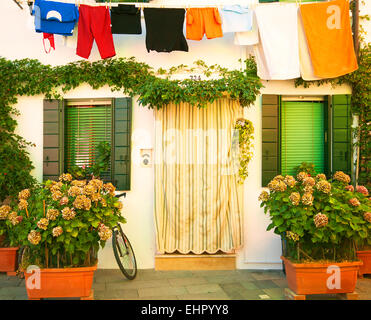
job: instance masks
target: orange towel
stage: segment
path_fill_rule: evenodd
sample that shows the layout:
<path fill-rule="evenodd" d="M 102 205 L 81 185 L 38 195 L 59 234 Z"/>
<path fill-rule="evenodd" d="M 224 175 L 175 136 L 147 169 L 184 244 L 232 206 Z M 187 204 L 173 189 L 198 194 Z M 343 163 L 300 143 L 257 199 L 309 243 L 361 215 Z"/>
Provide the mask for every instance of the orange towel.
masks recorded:
<path fill-rule="evenodd" d="M 191 8 L 187 10 L 186 21 L 186 38 L 190 40 L 202 40 L 205 33 L 208 39 L 216 38 L 223 36 L 222 27 L 221 28 L 222 22 L 219 12 L 218 8 Z"/>
<path fill-rule="evenodd" d="M 304 4 L 300 6 L 301 15 L 312 61 L 315 76 L 323 78 L 334 78 L 354 71 L 358 69 L 357 59 L 354 51 L 349 12 L 349 3 L 345 0 L 337 0 L 328 2 L 308 4 Z"/>

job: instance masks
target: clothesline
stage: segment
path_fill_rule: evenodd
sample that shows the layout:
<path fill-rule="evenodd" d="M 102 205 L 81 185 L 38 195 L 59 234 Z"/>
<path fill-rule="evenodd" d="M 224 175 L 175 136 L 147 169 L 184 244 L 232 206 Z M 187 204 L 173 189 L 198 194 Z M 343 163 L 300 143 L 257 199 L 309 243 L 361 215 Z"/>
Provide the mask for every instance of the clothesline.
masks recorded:
<path fill-rule="evenodd" d="M 195 4 L 191 3 L 173 3 L 166 1 L 159 3 L 128 2 L 111 2 L 109 1 L 97 3 L 81 0 L 80 1 L 76 0 L 68 3 L 74 3 L 74 2 L 78 5 L 99 6 L 116 7 L 120 5 L 133 5 L 139 8 L 182 8 L 186 9 L 191 8 L 195 8 L 220 7 L 228 5 L 245 5 L 249 6 L 253 9 L 258 6 L 275 5 L 283 6 L 289 4 L 289 2 L 258 3 L 258 0 L 251 0 L 231 2 L 223 2 L 223 1 L 216 3 L 206 3 L 202 4 L 196 3 Z M 24 4 L 28 5 L 31 1 L 32 3 L 35 1 L 21 0 L 15 0 L 20 4 Z M 302 3 L 300 0 L 296 0 L 296 4 L 299 5 Z M 313 3 L 319 2 L 317 0 L 313 0 Z M 310 1 L 305 3 L 311 3 Z M 326 1 L 332 1 L 328 0 Z"/>

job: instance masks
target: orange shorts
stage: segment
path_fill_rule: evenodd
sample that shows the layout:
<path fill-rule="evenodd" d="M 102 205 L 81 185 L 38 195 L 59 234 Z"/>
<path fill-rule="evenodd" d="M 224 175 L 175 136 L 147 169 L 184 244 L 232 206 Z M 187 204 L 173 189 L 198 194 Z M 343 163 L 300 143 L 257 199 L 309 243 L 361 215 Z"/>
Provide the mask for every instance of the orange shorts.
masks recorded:
<path fill-rule="evenodd" d="M 187 9 L 186 22 L 186 38 L 190 40 L 201 40 L 206 32 L 207 39 L 211 39 L 223 36 L 222 27 L 222 21 L 219 12 L 217 8 L 191 8 Z"/>

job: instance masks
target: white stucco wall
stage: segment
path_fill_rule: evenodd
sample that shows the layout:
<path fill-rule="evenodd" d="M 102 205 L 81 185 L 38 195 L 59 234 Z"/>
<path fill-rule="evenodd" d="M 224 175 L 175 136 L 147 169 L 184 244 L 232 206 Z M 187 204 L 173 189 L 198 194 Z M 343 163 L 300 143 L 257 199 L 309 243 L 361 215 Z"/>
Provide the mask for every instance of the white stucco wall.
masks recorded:
<path fill-rule="evenodd" d="M 249 176 L 245 183 L 244 198 L 244 245 L 237 253 L 237 268 L 281 268 L 280 258 L 281 250 L 280 239 L 271 232 L 264 231 L 270 221 L 260 208 L 257 198 L 261 191 L 261 96 L 259 96 L 254 106 L 245 109 L 245 116 L 253 122 L 255 129 L 254 157 L 249 166 Z M 145 47 L 145 26 L 142 18 L 143 34 L 139 36 L 121 35 L 114 36 L 117 57 L 128 57 L 135 56 L 138 61 L 146 62 L 155 68 L 164 67 L 166 68 L 181 64 L 191 64 L 200 58 L 208 64 L 216 63 L 229 68 L 241 68 L 238 60 L 246 58 L 246 48 L 233 45 L 233 34 L 227 34 L 222 38 L 197 42 L 188 40 L 189 52 L 158 53 L 154 52 L 148 53 Z M 58 65 L 81 59 L 75 55 L 75 49 L 64 45 L 61 37 L 56 35 L 56 51 L 49 54 L 44 53 L 41 35 L 34 32 L 33 19 L 29 14 L 28 9 L 21 10 L 9 0 L 0 2 L 0 56 L 10 59 L 35 58 L 46 64 Z M 129 222 L 123 227 L 135 250 L 139 268 L 153 268 L 156 250 L 153 212 L 154 190 L 154 168 L 143 168 L 133 160 L 132 165 L 132 190 L 128 192 L 124 204 L 123 214 Z M 17 106 L 19 110 L 17 133 L 29 141 L 36 143 L 36 147 L 29 149 L 35 168 L 33 173 L 37 179 L 42 180 L 43 122 L 43 96 L 20 97 Z M 154 119 L 152 110 L 140 106 L 134 101 L 133 119 L 132 158 L 138 157 L 140 148 L 154 147 Z M 345 86 L 334 88 L 328 86 L 305 88 L 295 88 L 292 81 L 270 81 L 264 83 L 263 94 L 305 95 L 317 95 L 350 93 L 350 88 Z M 113 93 L 108 87 L 93 91 L 87 84 L 67 93 L 64 98 L 89 98 L 118 97 L 123 95 L 117 92 Z M 99 261 L 99 268 L 117 268 L 110 242 L 100 254 Z M 100 59 L 95 43 L 89 61 L 94 61 Z M 370 12 L 370 2 L 367 11 Z"/>

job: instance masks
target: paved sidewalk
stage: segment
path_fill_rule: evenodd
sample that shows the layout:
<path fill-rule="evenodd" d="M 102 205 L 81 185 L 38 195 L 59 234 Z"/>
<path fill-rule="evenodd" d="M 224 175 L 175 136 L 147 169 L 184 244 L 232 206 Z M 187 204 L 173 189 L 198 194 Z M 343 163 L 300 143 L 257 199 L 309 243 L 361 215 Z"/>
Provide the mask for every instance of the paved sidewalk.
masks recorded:
<path fill-rule="evenodd" d="M 109 300 L 113 299 L 126 300 L 248 300 L 284 300 L 284 289 L 288 286 L 283 272 L 279 271 L 246 270 L 224 271 L 168 271 L 138 270 L 137 278 L 131 281 L 126 279 L 119 270 L 100 269 L 96 271 L 93 284 L 95 300 Z M 0 272 L 0 300 L 22 300 L 27 299 L 24 280 L 8 276 Z M 357 281 L 357 291 L 361 300 L 371 300 L 371 277 L 367 276 Z M 307 299 L 337 299 L 337 296 L 311 296 Z"/>

